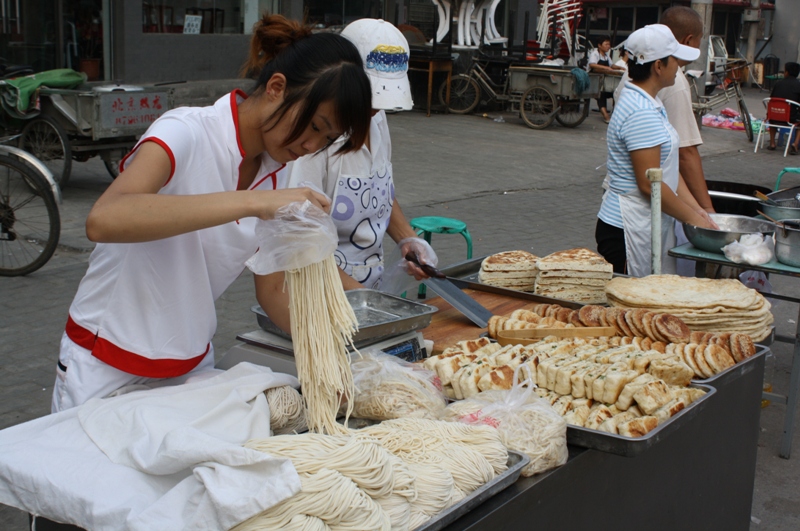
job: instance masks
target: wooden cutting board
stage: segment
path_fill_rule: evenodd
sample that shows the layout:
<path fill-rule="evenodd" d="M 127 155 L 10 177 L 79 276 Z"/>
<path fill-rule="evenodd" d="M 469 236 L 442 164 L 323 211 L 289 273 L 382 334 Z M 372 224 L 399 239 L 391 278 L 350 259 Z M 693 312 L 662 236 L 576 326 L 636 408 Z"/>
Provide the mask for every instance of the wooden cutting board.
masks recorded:
<path fill-rule="evenodd" d="M 434 313 L 430 325 L 421 331 L 426 340 L 432 340 L 434 344 L 433 351 L 429 354 L 437 354 L 461 340 L 475 339 L 486 332 L 487 328 L 479 328 L 461 313 L 440 297 L 418 301 L 437 307 L 439 311 Z M 468 289 L 463 289 L 464 293 L 472 297 L 479 303 L 496 315 L 508 315 L 515 310 L 523 308 L 530 309 L 537 303 L 528 300 L 520 299 L 510 296 Z"/>

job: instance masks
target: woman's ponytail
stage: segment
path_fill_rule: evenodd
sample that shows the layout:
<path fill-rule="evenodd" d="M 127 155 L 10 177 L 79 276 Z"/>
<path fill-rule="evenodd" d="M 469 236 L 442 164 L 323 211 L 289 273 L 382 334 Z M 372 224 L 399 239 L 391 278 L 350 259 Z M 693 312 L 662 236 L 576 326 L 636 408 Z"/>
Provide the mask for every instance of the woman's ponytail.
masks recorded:
<path fill-rule="evenodd" d="M 240 70 L 241 77 L 258 78 L 264 66 L 283 50 L 297 41 L 309 37 L 312 33 L 311 27 L 296 21 L 290 20 L 280 15 L 273 15 L 265 13 L 258 22 L 254 23 L 248 58 Z"/>

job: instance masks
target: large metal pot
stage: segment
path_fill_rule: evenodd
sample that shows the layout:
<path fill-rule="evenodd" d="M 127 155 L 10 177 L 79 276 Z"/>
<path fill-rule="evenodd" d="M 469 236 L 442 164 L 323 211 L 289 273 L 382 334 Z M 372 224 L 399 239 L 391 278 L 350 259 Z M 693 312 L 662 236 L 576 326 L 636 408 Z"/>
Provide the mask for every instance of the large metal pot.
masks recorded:
<path fill-rule="evenodd" d="M 776 259 L 781 263 L 795 267 L 800 267 L 800 219 L 784 219 L 778 226 L 775 232 L 775 247 Z"/>
<path fill-rule="evenodd" d="M 793 199 L 783 199 L 774 201 L 778 204 L 777 206 L 766 202 L 759 203 L 759 210 L 771 218 L 777 220 L 800 219 L 800 201 Z"/>

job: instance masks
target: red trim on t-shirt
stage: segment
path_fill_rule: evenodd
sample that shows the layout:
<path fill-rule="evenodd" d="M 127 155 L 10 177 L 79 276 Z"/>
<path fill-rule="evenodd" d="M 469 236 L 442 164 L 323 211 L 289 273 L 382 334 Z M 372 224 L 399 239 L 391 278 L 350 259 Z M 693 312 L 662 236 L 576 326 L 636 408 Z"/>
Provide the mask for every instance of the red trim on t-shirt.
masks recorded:
<path fill-rule="evenodd" d="M 263 182 L 267 179 L 272 179 L 272 189 L 275 190 L 277 186 L 277 173 L 287 165 L 284 163 L 278 169 L 273 172 L 269 173 L 260 180 L 250 187 L 251 191 L 256 188 Z"/>
<path fill-rule="evenodd" d="M 245 151 L 242 145 L 240 135 L 238 111 L 238 105 L 237 96 L 241 96 L 243 99 L 247 99 L 248 95 L 240 89 L 236 89 L 231 92 L 231 101 L 230 101 L 238 148 L 242 157 L 245 157 Z"/>
<path fill-rule="evenodd" d="M 109 365 L 127 373 L 150 378 L 169 378 L 184 375 L 196 367 L 209 352 L 210 343 L 201 355 L 186 360 L 170 359 L 150 359 L 140 355 L 121 348 L 116 345 L 79 325 L 69 315 L 66 327 L 67 336 L 76 344 L 90 351 L 94 357 Z"/>
<path fill-rule="evenodd" d="M 154 142 L 165 150 L 170 160 L 171 168 L 169 178 L 164 184 L 165 187 L 172 178 L 175 172 L 176 166 L 174 154 L 165 141 L 157 137 L 147 137 L 140 140 L 134 147 L 120 162 L 120 173 L 124 168 L 125 163 L 128 159 L 131 156 L 146 142 Z"/>

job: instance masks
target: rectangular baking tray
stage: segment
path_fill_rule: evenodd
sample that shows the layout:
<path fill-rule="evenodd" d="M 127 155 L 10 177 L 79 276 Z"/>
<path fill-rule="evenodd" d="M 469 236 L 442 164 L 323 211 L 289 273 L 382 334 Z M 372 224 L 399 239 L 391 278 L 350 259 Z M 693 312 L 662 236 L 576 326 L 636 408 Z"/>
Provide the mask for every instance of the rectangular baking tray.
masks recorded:
<path fill-rule="evenodd" d="M 347 298 L 355 313 L 360 328 L 353 338 L 356 348 L 388 338 L 425 328 L 431 323 L 432 314 L 439 310 L 433 306 L 416 302 L 368 288 L 346 291 Z M 262 329 L 285 339 L 290 339 L 290 335 L 285 332 L 272 322 L 260 306 L 256 305 L 250 309 L 256 314 L 258 323 Z"/>
<path fill-rule="evenodd" d="M 456 520 L 496 494 L 517 481 L 523 468 L 529 463 L 529 457 L 525 454 L 510 450 L 508 454 L 507 469 L 487 483 L 472 492 L 462 500 L 437 514 L 424 524 L 414 529 L 414 531 L 438 531 Z"/>
<path fill-rule="evenodd" d="M 752 356 L 743 361 L 736 364 L 710 378 L 704 379 L 693 379 L 692 383 L 704 385 L 713 385 L 720 387 L 730 381 L 735 380 L 755 369 L 754 362 L 758 357 L 766 354 L 770 350 L 769 347 L 760 344 L 756 344 L 756 353 Z"/>
<path fill-rule="evenodd" d="M 716 388 L 707 385 L 692 383 L 690 387 L 703 389 L 706 394 L 659 426 L 642 437 L 634 438 L 571 425 L 567 425 L 567 440 L 568 444 L 596 450 L 626 457 L 635 457 L 659 442 L 694 417 L 705 407 L 709 398 L 716 393 Z"/>

